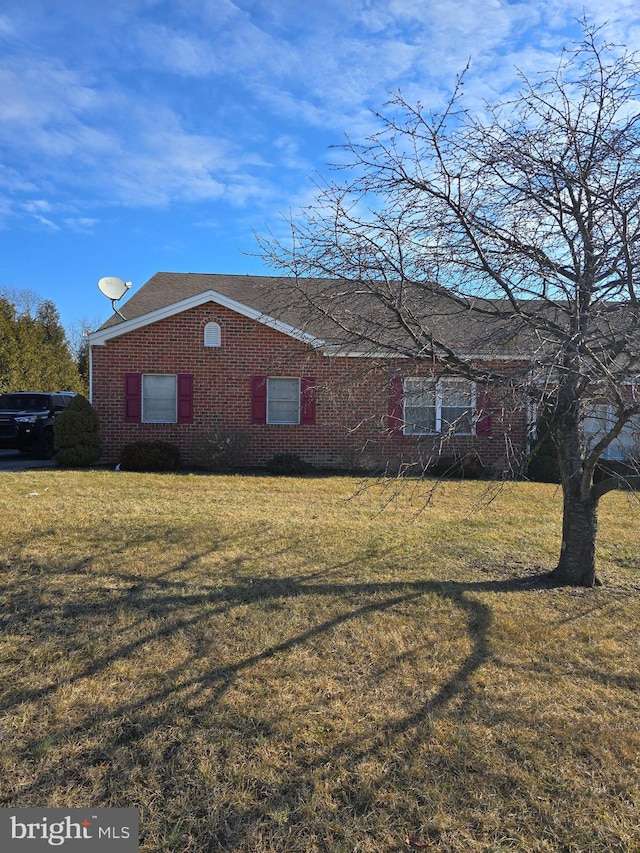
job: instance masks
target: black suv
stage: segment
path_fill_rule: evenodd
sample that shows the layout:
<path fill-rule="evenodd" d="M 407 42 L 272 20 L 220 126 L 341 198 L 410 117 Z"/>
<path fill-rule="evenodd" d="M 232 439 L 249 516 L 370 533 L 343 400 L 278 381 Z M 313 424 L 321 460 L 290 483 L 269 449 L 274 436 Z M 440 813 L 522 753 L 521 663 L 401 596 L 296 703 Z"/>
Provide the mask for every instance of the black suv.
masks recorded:
<path fill-rule="evenodd" d="M 54 442 L 53 421 L 57 414 L 63 410 L 71 399 L 76 395 L 72 392 L 55 392 L 51 393 L 35 392 L 16 392 L 0 394 L 0 449 L 16 449 L 22 452 L 32 452 L 40 459 L 49 459 L 55 454 Z"/>

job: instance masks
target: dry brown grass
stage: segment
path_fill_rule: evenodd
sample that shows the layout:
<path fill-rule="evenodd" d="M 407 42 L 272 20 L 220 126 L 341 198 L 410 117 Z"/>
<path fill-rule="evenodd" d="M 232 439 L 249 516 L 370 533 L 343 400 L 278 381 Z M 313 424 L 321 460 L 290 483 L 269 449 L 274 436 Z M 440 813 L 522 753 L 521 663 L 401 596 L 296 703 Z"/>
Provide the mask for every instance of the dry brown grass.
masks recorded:
<path fill-rule="evenodd" d="M 288 853 L 408 850 L 407 839 L 427 850 L 537 853 L 639 851 L 640 757 L 640 570 L 638 554 L 639 505 L 622 492 L 608 496 L 602 504 L 600 570 L 608 583 L 599 590 L 548 589 L 535 580 L 536 573 L 552 568 L 558 545 L 560 496 L 553 486 L 517 484 L 503 489 L 488 506 L 481 503 L 482 484 L 444 484 L 432 506 L 416 517 L 428 493 L 418 484 L 388 502 L 389 493 L 378 485 L 353 497 L 355 480 L 146 475 L 48 470 L 0 475 L 1 663 L 1 806 L 135 806 L 141 811 L 141 851 Z"/>

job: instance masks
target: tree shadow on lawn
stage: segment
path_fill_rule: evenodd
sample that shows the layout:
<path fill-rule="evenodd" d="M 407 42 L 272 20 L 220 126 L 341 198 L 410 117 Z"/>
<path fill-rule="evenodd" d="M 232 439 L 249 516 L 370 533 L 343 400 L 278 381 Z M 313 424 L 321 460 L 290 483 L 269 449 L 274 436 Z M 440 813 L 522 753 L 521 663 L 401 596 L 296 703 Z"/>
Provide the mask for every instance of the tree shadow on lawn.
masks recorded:
<path fill-rule="evenodd" d="M 341 823 L 329 830 L 319 822 L 315 830 L 322 844 L 339 849 L 345 822 L 365 815 L 374 807 L 378 793 L 402 778 L 402 767 L 425 740 L 433 720 L 456 698 L 462 698 L 471 677 L 491 656 L 489 639 L 492 611 L 476 594 L 533 591 L 548 584 L 543 575 L 472 582 L 441 581 L 351 582 L 328 581 L 332 568 L 274 580 L 245 575 L 242 560 L 225 568 L 231 584 L 189 591 L 180 575 L 206 554 L 196 554 L 149 579 L 113 572 L 122 587 L 99 600 L 83 601 L 82 580 L 91 570 L 86 560 L 70 568 L 30 567 L 38 577 L 65 576 L 70 584 L 66 602 L 52 603 L 50 594 L 39 599 L 28 582 L 5 589 L 5 631 L 43 642 L 55 638 L 70 661 L 84 655 L 87 641 L 102 646 L 72 674 L 50 679 L 37 687 L 13 686 L 6 679 L 0 709 L 4 716 L 29 710 L 44 715 L 52 729 L 20 737 L 11 757 L 24 770 L 5 782 L 0 802 L 6 806 L 47 805 L 139 806 L 142 831 L 149 850 L 252 850 L 257 824 L 268 835 L 270 816 L 288 810 L 287 822 L 310 823 L 314 788 L 328 778 L 341 794 L 335 805 Z M 288 756 L 282 776 L 263 783 L 259 806 L 252 797 L 214 804 L 189 742 L 204 731 L 228 778 L 234 777 L 232 749 L 236 736 L 260 744 L 283 737 L 269 717 L 224 706 L 224 697 L 262 666 L 306 649 L 329 634 L 396 609 L 409 607 L 429 596 L 455 609 L 464 627 L 466 650 L 459 661 L 448 661 L 447 671 L 429 694 L 407 703 L 404 710 L 368 729 L 357 729 Z M 307 600 L 329 600 L 339 611 L 264 647 L 240 652 L 233 662 L 212 661 L 208 633 L 212 619 L 243 620 L 242 609 L 258 607 L 286 621 L 286 607 Z M 193 636 L 195 646 L 190 659 L 170 662 L 156 681 L 142 680 L 114 703 L 97 697 L 98 706 L 66 722 L 54 709 L 59 692 L 81 687 L 85 679 L 115 679 L 113 668 L 126 662 L 135 665 L 139 655 L 178 638 Z M 393 770 L 381 770 L 364 791 L 358 781 L 363 767 L 373 761 L 383 768 L 390 752 L 395 755 Z M 171 815 L 185 828 L 181 841 L 170 839 Z M 385 678 L 379 661 L 361 661 Z M 402 663 L 392 657 L 384 666 L 392 670 Z M 319 837 L 326 831 L 333 833 L 333 842 Z M 59 802 L 65 794 L 75 802 Z M 119 632 L 109 626 L 123 624 Z"/>

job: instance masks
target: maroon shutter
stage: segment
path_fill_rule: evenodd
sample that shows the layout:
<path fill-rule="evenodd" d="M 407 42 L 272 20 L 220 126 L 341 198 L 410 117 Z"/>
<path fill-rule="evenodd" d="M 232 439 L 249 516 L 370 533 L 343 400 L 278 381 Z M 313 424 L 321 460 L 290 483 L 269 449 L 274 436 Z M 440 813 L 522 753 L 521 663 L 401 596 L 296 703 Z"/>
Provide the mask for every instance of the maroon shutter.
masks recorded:
<path fill-rule="evenodd" d="M 404 394 L 403 385 L 403 381 L 401 377 L 396 377 L 391 380 L 390 386 L 388 416 L 388 427 L 391 435 L 402 435 L 404 422 L 403 398 Z"/>
<path fill-rule="evenodd" d="M 490 438 L 492 435 L 492 408 L 493 404 L 489 393 L 485 390 L 477 394 L 476 403 L 476 410 L 478 417 L 476 424 L 476 436 L 482 438 Z"/>
<path fill-rule="evenodd" d="M 315 424 L 316 418 L 316 379 L 312 376 L 303 376 L 301 379 L 301 399 L 300 403 L 301 407 L 300 422 L 303 425 L 308 425 Z"/>
<path fill-rule="evenodd" d="M 141 418 L 141 374 L 137 373 L 125 373 L 125 421 L 130 422 L 140 422 Z"/>
<path fill-rule="evenodd" d="M 251 390 L 252 396 L 251 401 L 252 423 L 262 424 L 266 423 L 267 415 L 267 376 L 251 376 Z"/>
<path fill-rule="evenodd" d="M 177 419 L 178 423 L 193 423 L 193 374 L 179 374 L 177 377 Z"/>

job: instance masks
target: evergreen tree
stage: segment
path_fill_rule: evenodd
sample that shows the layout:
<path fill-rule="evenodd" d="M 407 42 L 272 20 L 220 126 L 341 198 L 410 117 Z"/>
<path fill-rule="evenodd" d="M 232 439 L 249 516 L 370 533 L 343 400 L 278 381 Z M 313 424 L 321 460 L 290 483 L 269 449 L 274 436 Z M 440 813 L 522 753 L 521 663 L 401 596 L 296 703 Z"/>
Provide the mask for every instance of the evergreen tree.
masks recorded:
<path fill-rule="evenodd" d="M 77 366 L 71 354 L 64 330 L 61 324 L 58 311 L 54 304 L 48 300 L 40 301 L 36 306 L 31 298 L 25 302 L 24 293 L 20 291 L 13 299 L 11 291 L 5 290 L 0 294 L 0 391 L 29 390 L 41 391 L 68 390 L 82 392 L 86 390 Z M 16 306 L 17 302 L 23 305 L 22 310 Z"/>
<path fill-rule="evenodd" d="M 52 302 L 45 300 L 37 308 L 35 319 L 35 330 L 36 338 L 41 342 L 40 351 L 40 380 L 42 385 L 53 390 L 59 389 L 79 391 L 83 390 L 78 368 L 70 352 L 68 343 L 64 329 L 61 324 L 58 310 Z"/>
<path fill-rule="evenodd" d="M 8 300 L 0 296 L 0 393 L 12 390 L 18 390 L 18 381 L 17 366 L 19 362 L 18 353 L 18 346 L 16 332 L 16 323 L 15 310 Z"/>

